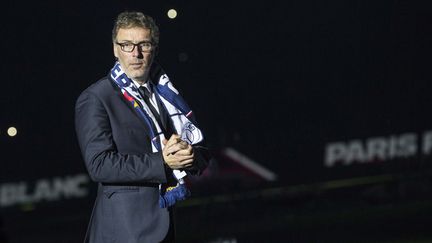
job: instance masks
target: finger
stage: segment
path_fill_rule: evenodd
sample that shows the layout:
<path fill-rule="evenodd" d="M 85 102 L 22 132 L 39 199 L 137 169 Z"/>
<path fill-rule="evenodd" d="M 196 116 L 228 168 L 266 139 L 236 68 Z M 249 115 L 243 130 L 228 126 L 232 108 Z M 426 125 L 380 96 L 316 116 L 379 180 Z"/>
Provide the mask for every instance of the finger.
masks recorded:
<path fill-rule="evenodd" d="M 178 152 L 182 150 L 186 150 L 181 154 L 189 154 L 193 153 L 193 147 L 190 145 L 186 143 L 186 145 L 181 143 L 176 143 L 178 144 L 174 144 L 169 147 L 166 148 L 166 151 L 169 153 L 173 153 L 173 154 Z"/>
<path fill-rule="evenodd" d="M 193 156 L 181 156 L 171 155 L 167 162 L 165 163 L 172 169 L 179 169 L 189 167 L 193 165 L 193 160 L 194 162 Z"/>
<path fill-rule="evenodd" d="M 189 160 L 193 160 L 194 156 L 192 155 L 180 155 L 176 153 L 174 154 L 168 155 L 167 158 L 169 161 L 169 163 L 176 164 L 178 164 L 184 161 Z"/>
<path fill-rule="evenodd" d="M 194 160 L 189 158 L 181 161 L 175 160 L 174 161 L 170 160 L 166 163 L 170 168 L 175 169 L 180 169 L 186 167 L 190 167 L 192 165 L 193 161 Z"/>
<path fill-rule="evenodd" d="M 164 145 L 166 146 L 164 147 L 169 147 L 180 142 L 182 140 L 176 135 L 172 135 L 167 141 Z"/>
<path fill-rule="evenodd" d="M 178 135 L 174 134 L 170 137 L 170 138 L 165 145 L 167 147 L 169 147 L 178 143 L 182 141 L 180 137 Z"/>
<path fill-rule="evenodd" d="M 188 160 L 183 160 L 185 161 L 180 162 L 180 165 L 184 167 L 191 167 L 193 164 L 193 159 L 186 159 Z"/>
<path fill-rule="evenodd" d="M 185 147 L 189 146 L 189 145 L 186 141 L 182 140 L 181 139 L 180 144 Z"/>
<path fill-rule="evenodd" d="M 189 148 L 185 149 L 182 149 L 177 151 L 175 154 L 181 156 L 189 156 L 193 154 L 193 150 Z"/>
<path fill-rule="evenodd" d="M 175 145 L 171 145 L 169 148 L 167 145 L 166 149 L 164 149 L 166 154 L 174 154 L 183 149 L 181 147 L 179 144 L 173 144 Z"/>
<path fill-rule="evenodd" d="M 194 158 L 193 155 L 190 155 L 186 156 L 176 156 L 176 160 L 177 159 L 179 163 L 184 163 L 186 161 L 193 161 Z"/>
<path fill-rule="evenodd" d="M 181 140 L 180 136 L 176 134 L 172 134 L 170 138 L 168 139 L 171 140 L 172 140 L 176 142 L 176 143 L 180 141 L 181 141 Z"/>
<path fill-rule="evenodd" d="M 181 149 L 188 149 L 189 145 L 187 142 L 182 141 L 178 143 Z"/>

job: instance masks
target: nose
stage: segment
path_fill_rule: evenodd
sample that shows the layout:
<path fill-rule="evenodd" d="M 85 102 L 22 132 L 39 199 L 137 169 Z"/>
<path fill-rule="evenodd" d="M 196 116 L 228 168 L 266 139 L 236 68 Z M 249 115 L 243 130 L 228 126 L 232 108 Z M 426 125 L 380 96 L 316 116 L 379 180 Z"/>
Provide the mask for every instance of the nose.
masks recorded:
<path fill-rule="evenodd" d="M 135 48 L 134 48 L 132 53 L 133 57 L 141 58 L 143 56 L 141 51 L 139 47 L 140 46 L 135 46 Z"/>

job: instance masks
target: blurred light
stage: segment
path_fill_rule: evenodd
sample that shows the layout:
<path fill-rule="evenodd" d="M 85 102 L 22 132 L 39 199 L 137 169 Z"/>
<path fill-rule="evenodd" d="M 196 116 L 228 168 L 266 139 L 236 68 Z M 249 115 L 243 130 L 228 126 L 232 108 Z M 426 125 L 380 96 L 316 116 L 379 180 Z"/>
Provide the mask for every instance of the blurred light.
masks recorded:
<path fill-rule="evenodd" d="M 178 57 L 180 62 L 186 62 L 188 59 L 189 58 L 187 53 L 186 52 L 182 52 L 180 53 L 179 53 Z"/>
<path fill-rule="evenodd" d="M 15 127 L 12 127 L 8 128 L 7 132 L 9 136 L 13 137 L 17 135 L 17 129 Z"/>
<path fill-rule="evenodd" d="M 177 17 L 177 11 L 174 9 L 169 9 L 167 14 L 169 18 L 173 19 Z"/>

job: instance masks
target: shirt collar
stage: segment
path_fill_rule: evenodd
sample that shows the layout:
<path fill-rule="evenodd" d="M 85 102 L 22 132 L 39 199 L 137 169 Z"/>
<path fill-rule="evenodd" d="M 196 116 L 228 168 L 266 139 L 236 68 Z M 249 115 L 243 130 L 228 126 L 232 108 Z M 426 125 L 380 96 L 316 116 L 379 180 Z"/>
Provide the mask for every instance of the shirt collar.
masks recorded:
<path fill-rule="evenodd" d="M 151 93 L 152 93 L 152 90 L 150 88 L 149 82 L 151 82 L 150 80 L 146 80 L 148 81 L 146 82 L 142 85 L 140 84 L 136 81 L 132 79 L 132 80 L 137 88 L 144 87 Z"/>

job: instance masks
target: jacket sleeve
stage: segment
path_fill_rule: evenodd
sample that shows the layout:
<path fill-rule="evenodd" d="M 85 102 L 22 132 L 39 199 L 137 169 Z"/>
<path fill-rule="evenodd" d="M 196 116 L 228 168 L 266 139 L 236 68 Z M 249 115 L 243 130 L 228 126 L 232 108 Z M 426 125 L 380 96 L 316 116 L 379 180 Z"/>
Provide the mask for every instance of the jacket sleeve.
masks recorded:
<path fill-rule="evenodd" d="M 75 108 L 75 128 L 80 148 L 89 174 L 93 181 L 105 183 L 131 183 L 135 182 L 156 183 L 166 183 L 166 177 L 163 160 L 162 153 L 133 154 L 119 153 L 113 140 L 112 131 L 108 114 L 104 106 L 98 97 L 94 94 L 85 90 L 77 100 Z"/>
<path fill-rule="evenodd" d="M 193 166 L 185 169 L 188 174 L 199 176 L 205 170 L 209 163 L 212 157 L 211 154 L 208 149 L 203 142 L 201 142 L 193 146 L 194 154 L 194 159 Z"/>

